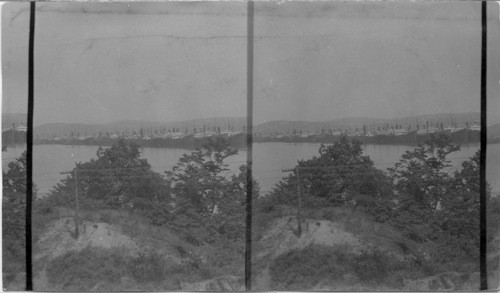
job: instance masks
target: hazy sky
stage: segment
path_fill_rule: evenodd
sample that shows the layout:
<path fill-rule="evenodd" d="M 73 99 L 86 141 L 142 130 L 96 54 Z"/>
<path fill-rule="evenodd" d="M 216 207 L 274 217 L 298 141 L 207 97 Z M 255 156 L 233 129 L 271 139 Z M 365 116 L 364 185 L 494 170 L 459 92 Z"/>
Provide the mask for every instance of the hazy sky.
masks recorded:
<path fill-rule="evenodd" d="M 456 3 L 421 2 L 400 4 L 392 2 L 364 3 L 255 3 L 254 119 L 256 123 L 272 120 L 325 120 L 356 116 L 389 118 L 432 113 L 479 111 L 481 27 L 480 3 L 466 2 Z M 37 3 L 35 52 L 35 125 L 53 122 L 97 123 L 131 119 L 172 121 L 194 118 L 246 115 L 246 76 L 247 70 L 246 3 L 114 3 L 110 4 Z M 3 6 L 2 25 L 3 113 L 26 112 L 27 76 L 28 3 L 8 3 Z M 490 121 L 497 117 L 499 111 L 500 29 L 497 4 L 490 3 L 488 72 Z"/>
<path fill-rule="evenodd" d="M 332 3 L 311 5 L 307 3 L 290 3 L 268 11 L 269 4 L 261 4 L 255 21 L 256 36 L 273 36 L 272 39 L 257 39 L 255 47 L 255 73 L 258 86 L 255 96 L 255 117 L 257 121 L 270 119 L 305 120 L 327 120 L 339 117 L 365 116 L 387 118 L 434 113 L 480 111 L 481 5 L 470 1 L 458 3 L 421 1 L 416 3 L 399 3 L 385 1 L 374 3 Z M 489 105 L 499 110 L 499 37 L 498 6 L 492 2 L 490 29 L 489 74 L 490 95 L 497 99 Z"/>

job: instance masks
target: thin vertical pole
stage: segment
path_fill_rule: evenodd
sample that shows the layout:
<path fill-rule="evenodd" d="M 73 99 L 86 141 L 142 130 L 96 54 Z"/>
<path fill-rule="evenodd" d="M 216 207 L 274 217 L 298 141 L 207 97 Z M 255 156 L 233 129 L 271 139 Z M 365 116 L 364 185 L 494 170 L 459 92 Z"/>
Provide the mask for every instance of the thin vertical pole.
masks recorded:
<path fill-rule="evenodd" d="M 252 208 L 253 190 L 252 186 L 253 182 L 252 177 L 252 162 L 253 154 L 252 150 L 253 142 L 253 68 L 254 32 L 254 1 L 248 1 L 247 12 L 247 154 L 246 199 L 246 227 L 245 264 L 245 287 L 247 291 L 251 291 L 252 267 L 251 263 L 252 253 Z"/>
<path fill-rule="evenodd" d="M 482 22 L 481 53 L 481 115 L 480 164 L 480 244 L 480 290 L 488 290 L 487 279 L 487 267 L 486 260 L 487 248 L 486 243 L 487 239 L 486 234 L 487 227 L 486 216 L 486 206 L 487 202 L 486 187 L 486 167 L 487 127 L 486 123 L 487 119 L 487 61 L 487 1 L 483 0 L 481 17 Z"/>
<path fill-rule="evenodd" d="M 75 238 L 78 239 L 79 235 L 79 199 L 78 194 L 79 196 L 78 183 L 78 170 L 76 169 L 74 170 L 75 186 L 75 220 L 74 218 L 75 224 Z"/>
<path fill-rule="evenodd" d="M 301 227 L 301 191 L 300 172 L 300 167 L 297 167 L 297 183 L 298 201 L 297 213 L 298 231 L 298 237 L 301 237 L 302 230 Z"/>
<path fill-rule="evenodd" d="M 33 199 L 33 177 L 32 179 L 33 168 L 32 164 L 33 160 L 33 125 L 34 103 L 34 46 L 35 24 L 35 2 L 30 2 L 30 13 L 28 53 L 28 102 L 27 125 L 27 135 L 26 139 L 27 143 L 26 170 L 27 177 L 26 200 L 25 225 L 26 251 L 26 291 L 33 291 L 32 272 L 32 229 L 31 224 L 32 222 L 31 215 Z"/>

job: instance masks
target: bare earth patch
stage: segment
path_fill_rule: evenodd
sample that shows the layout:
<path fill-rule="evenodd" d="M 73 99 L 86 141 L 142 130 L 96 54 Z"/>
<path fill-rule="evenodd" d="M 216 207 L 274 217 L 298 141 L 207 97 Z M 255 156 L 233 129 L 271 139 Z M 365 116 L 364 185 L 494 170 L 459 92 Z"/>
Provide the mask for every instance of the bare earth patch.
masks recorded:
<path fill-rule="evenodd" d="M 131 255 L 135 255 L 139 252 L 139 248 L 135 242 L 129 237 L 123 234 L 118 227 L 105 223 L 99 223 L 84 221 L 79 224 L 80 232 L 78 239 L 75 239 L 74 230 L 74 222 L 72 218 L 63 218 L 53 222 L 46 230 L 35 245 L 34 262 L 43 258 L 47 260 L 51 260 L 68 252 L 73 251 L 79 251 L 88 246 L 107 248 L 111 248 L 122 247 L 130 250 Z"/>

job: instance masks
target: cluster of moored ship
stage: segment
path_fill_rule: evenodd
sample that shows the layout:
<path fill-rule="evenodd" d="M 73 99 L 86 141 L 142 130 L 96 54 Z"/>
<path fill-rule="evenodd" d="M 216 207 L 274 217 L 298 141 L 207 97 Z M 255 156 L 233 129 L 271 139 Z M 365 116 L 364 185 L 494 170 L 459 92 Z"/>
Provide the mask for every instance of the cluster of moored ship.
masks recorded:
<path fill-rule="evenodd" d="M 284 138 L 285 137 L 299 137 L 306 138 L 312 136 L 339 136 L 343 135 L 352 136 L 362 136 L 371 137 L 379 135 L 392 136 L 390 135 L 399 136 L 406 135 L 411 133 L 420 135 L 424 135 L 439 132 L 455 133 L 466 130 L 479 132 L 481 129 L 480 125 L 476 123 L 470 125 L 467 123 L 465 127 L 458 127 L 455 125 L 444 126 L 443 124 L 431 124 L 422 125 L 422 129 L 417 123 L 416 129 L 412 129 L 410 124 L 405 128 L 401 125 L 396 124 L 392 126 L 387 125 L 385 126 L 373 128 L 372 130 L 367 130 L 366 125 L 361 128 L 357 128 L 353 131 L 346 129 L 338 129 L 334 130 L 330 129 L 326 130 L 321 128 L 321 131 L 315 130 L 314 132 L 298 130 L 275 132 L 270 135 L 266 135 L 266 137 Z"/>
<path fill-rule="evenodd" d="M 412 129 L 410 125 L 404 127 L 401 125 L 375 127 L 368 131 L 366 125 L 361 128 L 356 128 L 352 131 L 341 129 L 334 130 L 330 129 L 315 130 L 314 132 L 300 130 L 284 131 L 274 133 L 270 135 L 256 135 L 257 141 L 294 142 L 335 142 L 343 135 L 355 138 L 363 143 L 386 144 L 408 144 L 412 145 L 424 142 L 431 134 L 438 133 L 447 133 L 455 143 L 470 143 L 479 142 L 481 126 L 476 123 L 472 124 L 466 123 L 465 127 L 458 127 L 454 125 L 445 126 L 438 123 L 435 124 L 426 124 L 421 127 L 417 124 L 416 128 Z"/>
<path fill-rule="evenodd" d="M 132 134 L 124 133 L 107 133 L 88 136 L 86 135 L 68 136 L 40 139 L 35 139 L 33 143 L 40 144 L 56 144 L 79 145 L 112 145 L 116 140 L 123 139 L 129 141 L 134 141 L 144 147 L 163 147 L 186 148 L 196 148 L 205 144 L 208 139 L 218 137 L 223 137 L 227 139 L 232 146 L 239 147 L 243 147 L 246 145 L 247 131 L 208 131 L 196 133 L 181 132 L 177 131 L 170 131 L 164 134 L 156 133 L 146 134 L 142 135 L 133 133 Z"/>

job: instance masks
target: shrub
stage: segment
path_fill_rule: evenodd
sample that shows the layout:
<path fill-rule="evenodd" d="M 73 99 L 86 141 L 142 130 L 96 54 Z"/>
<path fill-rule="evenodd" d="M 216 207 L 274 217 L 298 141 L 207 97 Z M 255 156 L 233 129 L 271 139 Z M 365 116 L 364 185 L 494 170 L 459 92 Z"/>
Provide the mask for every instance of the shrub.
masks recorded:
<path fill-rule="evenodd" d="M 311 289 L 321 281 L 325 279 L 332 281 L 341 279 L 344 273 L 349 271 L 348 263 L 352 262 L 353 255 L 346 250 L 339 247 L 330 247 L 319 245 L 311 245 L 303 249 L 297 250 L 293 250 L 278 257 L 273 261 L 270 267 L 270 271 L 272 286 L 272 290 L 306 290 Z"/>
<path fill-rule="evenodd" d="M 112 218 L 110 213 L 108 212 L 102 212 L 100 215 L 99 219 L 101 222 L 108 223 L 108 224 L 111 223 L 111 218 Z"/>
<path fill-rule="evenodd" d="M 173 219 L 172 212 L 172 207 L 170 204 L 166 203 L 161 203 L 159 204 L 154 206 L 149 210 L 145 212 L 145 215 L 150 219 L 150 223 L 153 225 L 158 226 L 162 226 L 166 224 Z"/>
<path fill-rule="evenodd" d="M 115 290 L 130 289 L 126 287 L 120 287 L 123 280 L 127 279 L 135 281 L 139 289 L 148 291 L 167 290 L 180 290 L 180 281 L 191 282 L 212 277 L 212 268 L 206 264 L 195 267 L 190 264 L 177 264 L 173 262 L 168 262 L 160 253 L 153 251 L 140 252 L 137 256 L 132 256 L 129 251 L 119 248 L 108 249 L 89 246 L 82 250 L 69 252 L 51 261 L 47 267 L 49 283 L 54 289 L 69 291 L 86 291 L 96 289 L 108 288 Z"/>
<path fill-rule="evenodd" d="M 7 168 L 2 173 L 2 233 L 3 249 L 2 253 L 4 261 L 3 266 L 5 285 L 7 289 L 14 290 L 19 287 L 15 283 L 16 277 L 25 274 L 24 264 L 26 259 L 25 254 L 25 226 L 26 204 L 27 185 L 26 174 L 26 150 L 22 155 L 14 161 L 9 163 Z M 33 186 L 33 198 L 36 198 L 36 186 Z"/>
<path fill-rule="evenodd" d="M 355 140 L 349 140 L 346 136 L 342 136 L 339 141 L 331 145 L 321 145 L 319 149 L 319 155 L 307 160 L 300 160 L 294 173 L 289 175 L 277 183 L 275 187 L 268 196 L 268 201 L 283 204 L 296 204 L 296 197 L 289 196 L 296 193 L 299 176 L 303 194 L 305 194 L 303 205 L 312 207 L 337 206 L 341 205 L 348 206 L 357 205 L 371 211 L 371 202 L 376 201 L 388 205 L 393 196 L 391 179 L 382 171 L 374 167 L 374 163 L 368 156 L 364 156 L 362 147 L 360 142 Z"/>
<path fill-rule="evenodd" d="M 424 275 L 424 267 L 412 260 L 402 261 L 386 252 L 375 250 L 362 252 L 357 254 L 350 250 L 349 246 L 343 245 L 332 246 L 316 245 L 311 245 L 303 249 L 293 250 L 275 258 L 270 267 L 271 285 L 273 290 L 310 290 L 319 284 L 328 285 L 332 288 L 340 288 L 344 285 L 349 286 L 368 286 L 372 288 L 379 286 L 386 288 L 401 289 L 404 280 Z"/>
<path fill-rule="evenodd" d="M 71 174 L 64 178 L 53 187 L 49 195 L 50 199 L 58 206 L 72 206 L 74 202 L 75 180 L 74 175 L 78 173 L 78 186 L 80 193 L 80 203 L 82 208 L 91 209 L 94 204 L 105 204 L 107 208 L 126 208 L 146 213 L 152 207 L 158 204 L 171 201 L 170 192 L 170 183 L 162 175 L 152 171 L 151 166 L 146 159 L 141 158 L 140 146 L 135 143 L 128 143 L 123 140 L 119 140 L 109 148 L 99 147 L 96 153 L 97 159 L 92 159 L 87 162 L 78 163 Z"/>
<path fill-rule="evenodd" d="M 45 215 L 52 213 L 54 210 L 54 206 L 52 202 L 46 197 L 42 198 L 38 198 L 34 201 L 33 206 L 33 212 L 38 214 Z"/>
<path fill-rule="evenodd" d="M 179 245 L 175 245 L 175 248 L 179 254 L 181 258 L 182 258 L 186 257 L 188 253 L 183 246 Z"/>
<path fill-rule="evenodd" d="M 391 259 L 387 258 L 386 254 L 378 251 L 370 252 L 365 251 L 360 255 L 355 256 L 352 263 L 353 269 L 361 281 L 367 283 L 376 283 L 383 282 L 388 276 L 391 269 Z"/>
<path fill-rule="evenodd" d="M 135 280 L 140 283 L 159 282 L 165 278 L 165 270 L 167 266 L 166 262 L 161 254 L 152 251 L 145 253 L 139 253 L 138 257 L 132 259 L 131 264 L 131 269 L 132 275 Z"/>
<path fill-rule="evenodd" d="M 96 286 L 99 282 L 115 283 L 119 283 L 121 278 L 128 274 L 128 270 L 130 262 L 130 257 L 126 255 L 123 251 L 91 247 L 90 246 L 78 252 L 72 251 L 60 256 L 49 263 L 47 267 L 47 271 L 49 283 L 55 286 L 59 286 L 64 290 L 90 290 Z"/>

